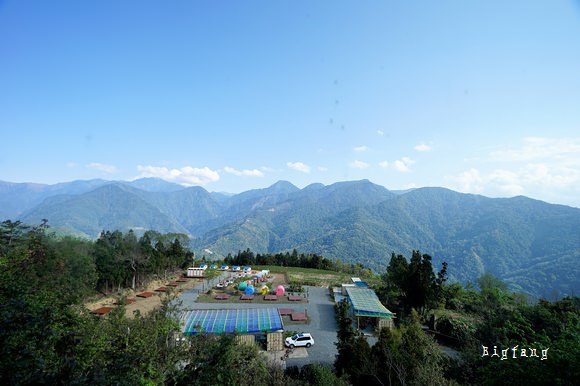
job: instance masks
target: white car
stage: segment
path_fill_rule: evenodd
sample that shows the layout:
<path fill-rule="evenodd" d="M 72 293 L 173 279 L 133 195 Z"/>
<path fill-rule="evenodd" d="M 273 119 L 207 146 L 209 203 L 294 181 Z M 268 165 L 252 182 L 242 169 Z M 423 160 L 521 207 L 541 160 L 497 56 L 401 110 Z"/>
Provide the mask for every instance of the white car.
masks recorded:
<path fill-rule="evenodd" d="M 309 347 L 314 344 L 314 340 L 310 333 L 298 333 L 300 334 L 295 334 L 294 336 L 286 338 L 285 343 L 286 346 L 291 348 L 298 347 Z"/>

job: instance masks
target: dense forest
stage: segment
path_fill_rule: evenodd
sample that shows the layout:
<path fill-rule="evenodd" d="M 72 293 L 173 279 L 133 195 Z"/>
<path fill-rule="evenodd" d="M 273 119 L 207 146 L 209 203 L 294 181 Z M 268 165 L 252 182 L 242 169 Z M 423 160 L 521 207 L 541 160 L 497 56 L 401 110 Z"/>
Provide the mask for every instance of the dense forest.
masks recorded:
<path fill-rule="evenodd" d="M 292 267 L 311 268 L 339 272 L 345 272 L 355 275 L 368 276 L 372 275 L 372 271 L 365 267 L 360 263 L 343 263 L 340 259 L 332 260 L 316 254 L 309 254 L 299 253 L 295 248 L 292 252 L 278 253 L 274 254 L 270 253 L 261 254 L 259 253 L 255 254 L 249 249 L 238 252 L 235 256 L 228 254 L 224 260 L 225 264 L 245 266 L 258 265 L 274 265 L 284 267 Z"/>
<path fill-rule="evenodd" d="M 101 318 L 90 314 L 82 303 L 98 291 L 108 292 L 136 286 L 152 278 L 165 275 L 190 264 L 193 256 L 177 234 L 164 235 L 149 231 L 139 238 L 132 232 L 104 231 L 96 241 L 53 236 L 46 220 L 35 227 L 5 220 L 0 227 L 0 384 L 119 384 L 226 385 L 246 384 L 250 378 L 255 385 L 326 385 L 367 384 L 419 385 L 430 384 L 535 384 L 568 385 L 577 383 L 580 375 L 580 298 L 567 297 L 555 302 L 546 301 L 530 302 L 523 296 L 509 292 L 502 282 L 490 275 L 482 276 L 475 287 L 447 282 L 447 271 L 454 267 L 444 265 L 436 273 L 430 256 L 414 251 L 410 259 L 393 253 L 389 266 L 381 276 L 377 292 L 385 304 L 397 314 L 397 328 L 383 330 L 373 346 L 356 330 L 344 306 L 337 306 L 337 355 L 334 369 L 316 365 L 285 370 L 269 366 L 255 348 L 240 352 L 233 336 L 202 336 L 182 337 L 174 315 L 179 310 L 168 302 L 152 313 L 126 318 L 122 307 Z M 332 269 L 365 270 L 361 265 L 342 265 L 316 255 L 304 255 L 297 252 L 263 256 L 247 250 L 227 258 L 240 264 L 274 263 Z M 424 324 L 437 336 L 445 336 L 457 355 L 445 355 L 432 337 L 424 332 Z"/>
<path fill-rule="evenodd" d="M 353 384 L 432 385 L 460 384 L 473 385 L 525 384 L 530 385 L 578 385 L 580 374 L 580 297 L 569 297 L 553 302 L 542 300 L 532 303 L 523 295 L 509 292 L 506 284 L 488 273 L 478 279 L 477 288 L 446 283 L 447 264 L 436 274 L 433 270 L 430 256 L 414 250 L 410 261 L 400 255 L 393 254 L 387 270 L 382 277 L 383 285 L 378 291 L 383 303 L 398 315 L 398 327 L 392 330 L 382 329 L 376 344 L 371 347 L 355 329 L 344 304 L 337 307 L 337 317 L 339 322 L 338 343 L 338 354 L 335 364 L 337 374 L 347 377 Z M 452 354 L 445 355 L 436 341 L 454 348 Z M 424 333 L 426 325 L 430 334 Z"/>

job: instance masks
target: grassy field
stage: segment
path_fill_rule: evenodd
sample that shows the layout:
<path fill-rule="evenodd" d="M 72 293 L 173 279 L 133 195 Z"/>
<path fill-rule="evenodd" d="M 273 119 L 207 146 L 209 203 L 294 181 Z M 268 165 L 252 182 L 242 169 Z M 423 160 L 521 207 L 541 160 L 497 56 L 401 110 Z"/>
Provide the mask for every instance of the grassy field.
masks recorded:
<path fill-rule="evenodd" d="M 253 270 L 270 270 L 270 272 L 275 274 L 277 273 L 284 274 L 288 280 L 286 284 L 290 284 L 293 282 L 298 282 L 304 285 L 310 285 L 323 287 L 334 286 L 351 282 L 352 274 L 347 273 L 308 268 L 272 266 L 253 266 Z M 366 278 L 361 278 L 361 280 L 369 282 L 370 286 L 378 282 L 378 277 Z"/>

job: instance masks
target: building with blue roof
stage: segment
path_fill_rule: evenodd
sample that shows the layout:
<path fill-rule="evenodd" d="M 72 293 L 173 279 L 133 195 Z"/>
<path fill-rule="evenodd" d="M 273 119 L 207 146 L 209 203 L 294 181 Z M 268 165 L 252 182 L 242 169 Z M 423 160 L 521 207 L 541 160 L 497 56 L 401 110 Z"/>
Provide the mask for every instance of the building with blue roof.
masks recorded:
<path fill-rule="evenodd" d="M 365 286 L 355 286 L 349 287 L 344 287 L 350 307 L 357 323 L 358 328 L 364 328 L 369 324 L 373 325 L 377 330 L 384 327 L 388 328 L 392 328 L 395 315 L 382 304 L 373 290 Z"/>

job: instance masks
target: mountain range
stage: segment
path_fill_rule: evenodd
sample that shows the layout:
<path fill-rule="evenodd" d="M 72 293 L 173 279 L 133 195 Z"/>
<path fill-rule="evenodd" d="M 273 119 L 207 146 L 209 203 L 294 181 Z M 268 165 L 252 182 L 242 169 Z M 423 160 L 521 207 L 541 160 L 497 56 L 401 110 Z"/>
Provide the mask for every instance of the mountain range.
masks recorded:
<path fill-rule="evenodd" d="M 164 233 L 175 232 L 190 235 L 192 249 L 209 258 L 220 258 L 247 248 L 260 253 L 285 251 L 294 249 L 306 253 L 314 253 L 352 263 L 358 262 L 379 272 L 384 271 L 393 252 L 407 256 L 417 249 L 432 256 L 436 270 L 444 260 L 449 264 L 449 279 L 463 282 L 474 281 L 484 272 L 489 272 L 503 280 L 514 290 L 550 298 L 580 292 L 580 209 L 547 203 L 521 196 L 510 198 L 493 198 L 456 192 L 442 188 L 423 188 L 394 192 L 366 180 L 335 183 L 331 185 L 313 184 L 301 189 L 283 180 L 267 188 L 252 190 L 237 194 L 211 193 L 200 187 L 186 187 L 153 178 L 127 182 L 98 180 L 78 181 L 53 185 L 0 182 L 0 219 L 20 220 L 35 225 L 45 218 L 56 231 L 95 239 L 104 230 L 133 230 L 140 232 L 151 229 Z"/>

